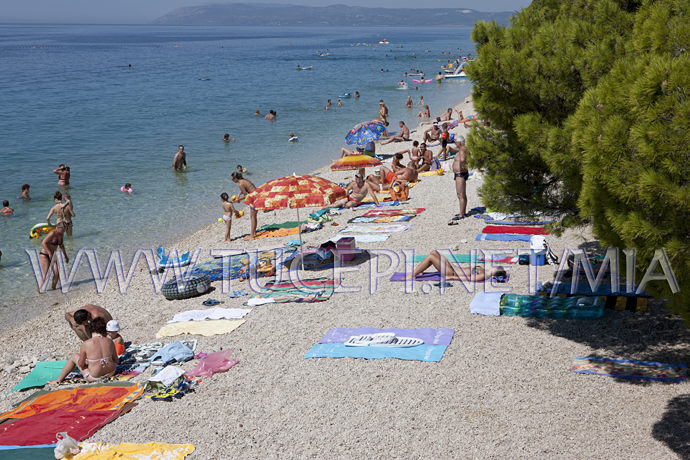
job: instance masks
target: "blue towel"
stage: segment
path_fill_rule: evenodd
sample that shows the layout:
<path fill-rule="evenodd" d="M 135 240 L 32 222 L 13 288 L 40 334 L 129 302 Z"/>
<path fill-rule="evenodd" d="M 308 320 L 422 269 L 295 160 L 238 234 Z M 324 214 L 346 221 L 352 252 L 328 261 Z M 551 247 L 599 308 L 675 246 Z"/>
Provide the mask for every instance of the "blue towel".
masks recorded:
<path fill-rule="evenodd" d="M 475 239 L 477 241 L 522 241 L 529 242 L 532 235 L 510 234 L 478 234 Z"/>
<path fill-rule="evenodd" d="M 446 345 L 427 345 L 425 344 L 413 347 L 357 347 L 347 346 L 342 343 L 315 344 L 303 359 L 324 357 L 337 358 L 345 357 L 370 359 L 393 358 L 430 362 L 440 362 L 447 347 Z"/>

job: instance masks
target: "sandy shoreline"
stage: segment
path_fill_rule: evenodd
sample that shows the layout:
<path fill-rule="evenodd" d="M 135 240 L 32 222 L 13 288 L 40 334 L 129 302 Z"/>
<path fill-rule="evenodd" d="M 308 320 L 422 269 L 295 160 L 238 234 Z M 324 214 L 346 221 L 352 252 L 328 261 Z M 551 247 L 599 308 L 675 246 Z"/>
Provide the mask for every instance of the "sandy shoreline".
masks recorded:
<path fill-rule="evenodd" d="M 442 295 L 436 289 L 425 295 L 420 284 L 408 295 L 403 285 L 380 278 L 377 291 L 369 295 L 369 263 L 343 275 L 345 285 L 366 287 L 361 293 L 335 294 L 328 302 L 255 306 L 240 329 L 226 335 L 199 337 L 198 352 L 232 348 L 240 364 L 197 385 L 196 392 L 172 403 L 143 401 L 128 414 L 99 430 L 90 441 L 193 443 L 197 451 L 189 458 L 266 457 L 443 457 L 675 458 L 682 452 L 686 426 L 674 422 L 673 407 L 687 408 L 687 384 L 645 384 L 569 372 L 574 357 L 591 355 L 687 364 L 690 336 L 680 320 L 653 302 L 649 313 L 609 312 L 602 320 L 581 321 L 472 316 L 468 306 L 473 296 L 458 281 Z M 222 307 L 239 307 L 246 298 L 231 299 L 220 292 L 220 282 L 213 293 L 182 301 L 168 301 L 154 294 L 146 271 L 141 264 L 126 296 L 117 293 L 111 280 L 105 293 L 97 296 L 91 284 L 68 296 L 52 292 L 44 295 L 54 306 L 13 328 L 0 330 L 2 366 L 13 359 L 51 355 L 62 360 L 80 344 L 63 319 L 63 314 L 90 302 L 106 307 L 120 322 L 124 338 L 135 343 L 153 342 L 158 329 L 180 311 L 203 308 L 200 303 L 208 297 L 225 301 Z M 410 230 L 392 235 L 385 243 L 359 244 L 362 249 L 415 249 L 419 255 L 443 248 L 466 253 L 471 249 L 526 249 L 528 243 L 474 242 L 485 221 L 467 218 L 454 227 L 446 224 L 458 210 L 452 175 L 424 177 L 411 191 L 408 207 L 425 207 L 426 211 L 412 220 Z M 332 327 L 454 328 L 455 335 L 440 364 L 390 359 L 302 359 L 309 349 Z M 184 251 L 202 248 L 202 262 L 213 248 L 264 249 L 279 247 L 294 236 L 223 244 L 223 225 L 214 222 L 178 239 L 171 247 Z M 335 236 L 358 211 L 344 211 L 333 219 L 340 224 L 302 235 L 306 245 L 317 245 Z M 579 228 L 548 239 L 555 252 L 593 242 L 592 234 Z M 5 411 L 27 394 L 7 392 L 22 378 L 19 374 L 2 373 L 0 410 Z M 510 273 L 513 292 L 527 293 L 528 267 L 513 265 Z M 295 210 L 259 213 L 259 225 L 296 219 Z M 482 177 L 477 171 L 468 183 L 468 209 L 483 205 L 477 193 Z M 351 172 L 333 172 L 326 166 L 314 172 L 341 183 Z M 249 232 L 247 215 L 233 224 L 233 237 Z M 383 155 L 407 148 L 411 143 L 394 143 L 376 148 Z M 544 266 L 537 275 L 541 281 L 551 280 L 555 267 Z M 468 99 L 457 105 L 466 114 L 475 113 Z M 246 288 L 246 283 L 231 281 L 231 289 Z M 307 277 L 328 276 L 330 272 L 308 272 Z M 150 370 L 133 380 L 144 382 Z M 412 134 L 418 140 L 425 127 Z M 191 370 L 196 360 L 182 366 Z"/>

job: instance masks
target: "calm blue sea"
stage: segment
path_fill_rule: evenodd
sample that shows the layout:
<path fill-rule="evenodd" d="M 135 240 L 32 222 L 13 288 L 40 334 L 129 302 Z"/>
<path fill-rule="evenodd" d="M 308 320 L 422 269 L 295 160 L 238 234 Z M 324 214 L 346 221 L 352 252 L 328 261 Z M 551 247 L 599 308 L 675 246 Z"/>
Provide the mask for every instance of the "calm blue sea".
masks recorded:
<path fill-rule="evenodd" d="M 238 191 L 228 178 L 239 162 L 250 171 L 249 179 L 257 185 L 273 178 L 292 173 L 306 173 L 324 165 L 337 156 L 348 129 L 358 122 L 376 118 L 379 98 L 386 100 L 395 129 L 399 119 L 416 126 L 418 107 L 408 111 L 403 104 L 409 93 L 417 103 L 421 94 L 435 115 L 470 94 L 470 83 L 459 81 L 421 85 L 420 90 L 399 91 L 395 85 L 411 67 L 424 70 L 428 76 L 436 74 L 448 58 L 442 51 L 458 56 L 473 50 L 469 28 L 376 28 L 210 27 L 76 25 L 3 25 L 0 29 L 0 88 L 2 107 L 0 153 L 0 200 L 8 199 L 16 215 L 0 219 L 0 306 L 13 308 L 29 301 L 36 289 L 25 249 L 40 247 L 38 241 L 27 238 L 31 226 L 46 219 L 58 181 L 52 170 L 63 162 L 72 168 L 71 193 L 75 207 L 74 240 L 66 240 L 69 255 L 83 247 L 98 249 L 104 258 L 112 248 L 154 247 L 163 240 L 213 221 L 220 213 L 218 194 Z M 179 144 L 185 144 L 189 168 L 185 174 L 174 174 L 170 164 Z M 343 99 L 344 107 L 323 112 L 327 100 L 358 89 L 362 99 Z M 254 116 L 254 110 L 276 110 L 279 118 L 273 124 Z M 31 202 L 16 199 L 23 183 L 31 184 Z M 127 197 L 118 190 L 126 182 L 133 184 L 134 194 Z M 356 43 L 376 43 L 384 38 L 392 43 L 385 46 L 352 46 Z M 238 139 L 234 144 L 221 142 L 225 132 Z M 301 138 L 299 143 L 286 142 L 291 131 Z M 313 71 L 296 71 L 296 65 L 313 66 Z M 328 50 L 330 57 L 317 57 L 317 50 Z"/>

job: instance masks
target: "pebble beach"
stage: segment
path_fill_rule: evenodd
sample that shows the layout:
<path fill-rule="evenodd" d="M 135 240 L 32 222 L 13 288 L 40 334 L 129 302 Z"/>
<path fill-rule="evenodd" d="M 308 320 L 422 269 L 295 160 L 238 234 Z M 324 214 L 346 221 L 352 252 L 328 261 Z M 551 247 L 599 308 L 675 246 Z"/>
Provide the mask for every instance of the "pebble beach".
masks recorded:
<path fill-rule="evenodd" d="M 270 304 L 253 307 L 244 324 L 230 334 L 186 337 L 198 340 L 197 353 L 231 349 L 239 364 L 198 383 L 194 392 L 170 403 L 144 400 L 125 415 L 104 426 L 88 441 L 193 443 L 195 450 L 190 459 L 221 458 L 508 458 L 682 458 L 690 455 L 687 438 L 688 383 L 665 384 L 574 373 L 569 370 L 575 356 L 594 356 L 687 364 L 690 336 L 680 317 L 667 313 L 661 301 L 651 301 L 647 312 L 607 311 L 603 319 L 575 320 L 472 315 L 468 306 L 475 294 L 456 281 L 442 293 L 438 287 L 416 283 L 411 293 L 402 282 L 388 282 L 388 276 L 379 277 L 375 292 L 371 293 L 371 258 L 350 266 L 342 274 L 343 286 L 363 288 L 358 292 L 344 292 L 340 287 L 327 302 Z M 141 265 L 124 296 L 110 282 L 102 295 L 87 283 L 67 295 L 53 291 L 43 295 L 53 306 L 15 327 L 0 329 L 2 379 L 0 383 L 0 411 L 7 411 L 27 394 L 9 392 L 33 360 L 64 359 L 81 344 L 64 320 L 64 313 L 90 303 L 105 307 L 122 326 L 121 336 L 134 343 L 156 342 L 156 332 L 178 312 L 203 308 L 201 302 L 208 298 L 223 300 L 222 308 L 240 308 L 245 298 L 232 299 L 221 292 L 220 283 L 214 283 L 215 291 L 191 299 L 170 301 L 153 291 L 149 275 Z M 527 250 L 530 243 L 474 241 L 486 223 L 481 219 L 466 217 L 453 227 L 446 224 L 459 210 L 452 173 L 421 177 L 403 208 L 426 208 L 410 222 L 410 230 L 393 234 L 386 242 L 357 244 L 362 250 L 414 250 L 419 255 L 441 248 L 464 254 L 472 250 Z M 453 340 L 439 363 L 382 359 L 303 359 L 306 354 L 330 328 L 453 328 Z M 232 243 L 223 243 L 224 225 L 212 223 L 166 245 L 182 252 L 201 248 L 201 261 L 209 260 L 211 249 L 270 249 L 284 246 L 293 236 L 247 241 L 239 237 L 249 232 L 249 215 L 233 222 Z M 323 229 L 301 235 L 306 246 L 316 247 L 334 237 L 363 210 L 341 210 Z M 547 237 L 554 252 L 597 245 L 588 228 L 578 228 Z M 509 264 L 511 292 L 526 294 L 531 281 L 528 266 Z M 475 171 L 467 183 L 468 209 L 483 206 L 478 190 L 482 184 L 482 171 Z M 296 219 L 294 209 L 259 214 L 259 226 Z M 350 181 L 355 171 L 330 171 L 329 164 L 313 173 L 337 183 Z M 410 147 L 411 141 L 377 146 L 377 153 L 387 155 Z M 552 281 L 556 266 L 544 265 L 535 274 L 541 282 Z M 475 113 L 469 98 L 454 106 L 467 115 Z M 333 270 L 306 272 L 301 278 L 332 276 Z M 428 125 L 416 127 L 411 136 L 418 141 Z M 151 374 L 151 368 L 132 380 L 143 384 Z M 231 289 L 247 289 L 247 284 L 233 279 Z M 465 136 L 468 130 L 461 125 L 450 132 Z M 197 363 L 195 359 L 182 365 L 187 371 Z M 161 339 L 169 344 L 181 337 Z"/>

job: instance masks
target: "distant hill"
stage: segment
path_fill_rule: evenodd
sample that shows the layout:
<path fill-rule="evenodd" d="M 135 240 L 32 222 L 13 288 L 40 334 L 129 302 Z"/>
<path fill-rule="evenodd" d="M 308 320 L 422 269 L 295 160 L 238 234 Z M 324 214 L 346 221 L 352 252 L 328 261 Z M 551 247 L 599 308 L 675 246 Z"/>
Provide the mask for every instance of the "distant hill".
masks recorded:
<path fill-rule="evenodd" d="M 495 20 L 500 23 L 506 23 L 513 12 L 498 12 L 494 13 L 482 12 L 464 8 L 446 8 L 440 9 L 424 8 L 414 9 L 392 8 L 376 8 L 354 7 L 340 4 L 323 7 L 316 7 L 280 4 L 254 3 L 232 3 L 230 4 L 213 4 L 179 8 L 155 20 L 154 24 L 185 25 L 248 25 L 265 26 L 269 25 L 296 26 L 322 26 L 326 25 L 339 26 L 406 26 L 422 24 L 426 27 L 439 26 L 472 26 L 477 20 Z"/>

